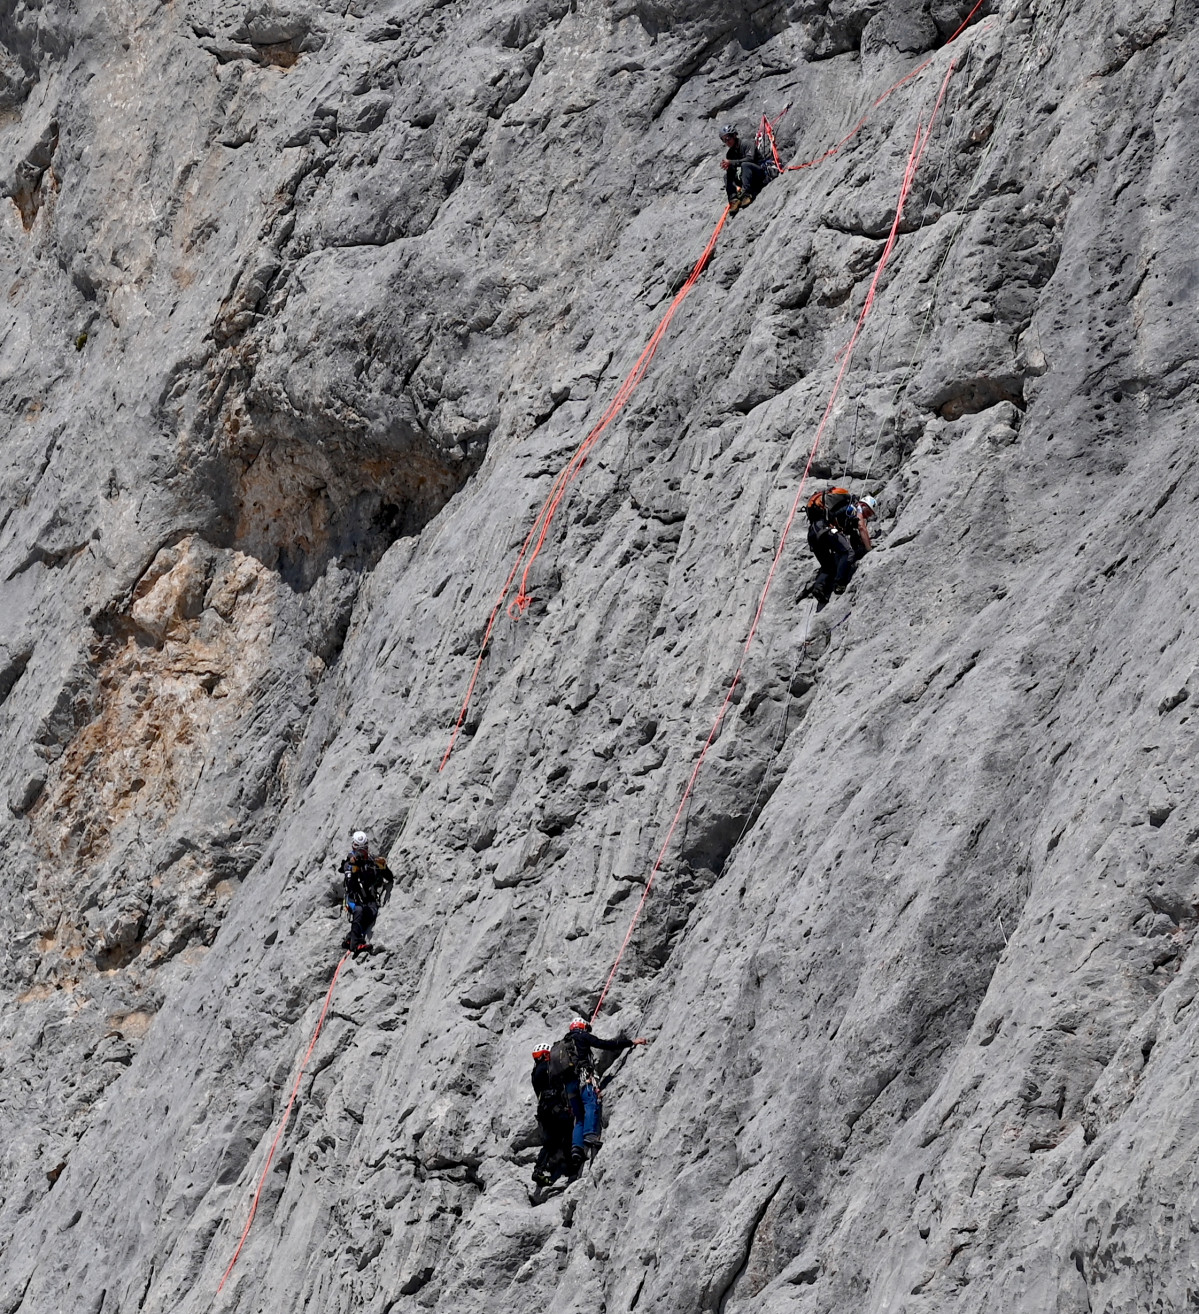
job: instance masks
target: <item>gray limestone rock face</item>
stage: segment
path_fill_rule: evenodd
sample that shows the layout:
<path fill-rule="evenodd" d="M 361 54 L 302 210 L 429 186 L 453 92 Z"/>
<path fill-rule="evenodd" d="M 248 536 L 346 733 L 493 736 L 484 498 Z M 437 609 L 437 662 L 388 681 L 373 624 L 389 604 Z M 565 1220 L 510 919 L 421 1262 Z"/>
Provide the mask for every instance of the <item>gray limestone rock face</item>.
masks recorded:
<path fill-rule="evenodd" d="M 0 821 L 5 958 L 0 983 L 0 1314 L 503 1310 L 831 1314 L 1185 1309 L 1199 1299 L 1193 1142 L 1199 864 L 1194 727 L 1199 617 L 1196 505 L 1199 14 L 1191 0 L 737 0 L 80 3 L 12 5 L 0 15 Z M 605 412 L 703 250 L 725 207 L 717 127 L 790 109 L 776 128 L 786 172 L 728 222 L 633 395 L 572 478 L 528 576 L 526 609 L 500 607 L 453 753 L 439 771 L 496 599 L 556 478 Z M 596 1032 L 650 1041 L 605 1063 L 604 1144 L 578 1181 L 538 1205 L 528 1195 L 538 1141 L 528 1054 L 601 1000 Z M 824 612 L 796 598 L 812 572 L 801 507 L 758 607 L 795 499 L 834 480 L 879 500 L 874 549 Z M 344 963 L 339 862 L 360 827 L 397 873 L 369 955 Z M 698 776 L 692 771 L 736 673 L 740 677 Z M 897 223 L 905 163 L 928 136 Z"/>

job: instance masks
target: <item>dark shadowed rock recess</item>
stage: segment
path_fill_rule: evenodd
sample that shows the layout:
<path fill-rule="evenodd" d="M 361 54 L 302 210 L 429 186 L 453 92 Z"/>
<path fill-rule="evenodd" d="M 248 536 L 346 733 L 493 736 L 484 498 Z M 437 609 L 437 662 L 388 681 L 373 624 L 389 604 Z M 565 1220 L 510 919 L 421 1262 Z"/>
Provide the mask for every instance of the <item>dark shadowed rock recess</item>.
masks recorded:
<path fill-rule="evenodd" d="M 1194 0 L 986 0 L 951 44 L 972 0 L 18 0 L 0 7 L 0 830 L 5 951 L 0 994 L 0 1314 L 403 1313 L 690 1314 L 1119 1314 L 1199 1305 L 1198 779 L 1199 7 Z M 603 1148 L 577 1184 L 534 1207 L 530 1047 L 594 1006 L 727 685 L 895 211 L 905 160 L 955 62 L 878 294 L 829 420 L 808 487 L 833 479 L 878 497 L 877 549 L 819 617 L 795 597 L 812 570 L 799 517 L 734 697 L 596 1025 L 651 1040 L 615 1065 Z M 437 771 L 492 605 L 551 482 L 616 392 L 723 213 L 718 127 L 791 105 L 777 132 L 785 161 L 812 161 L 868 117 L 837 153 L 773 183 L 728 225 L 639 388 L 571 486 L 531 574 L 529 611 L 499 618 L 455 754 Z M 380 952 L 344 967 L 236 1268 L 217 1295 L 335 968 L 345 927 L 335 866 L 361 826 L 399 877 L 375 932 Z"/>

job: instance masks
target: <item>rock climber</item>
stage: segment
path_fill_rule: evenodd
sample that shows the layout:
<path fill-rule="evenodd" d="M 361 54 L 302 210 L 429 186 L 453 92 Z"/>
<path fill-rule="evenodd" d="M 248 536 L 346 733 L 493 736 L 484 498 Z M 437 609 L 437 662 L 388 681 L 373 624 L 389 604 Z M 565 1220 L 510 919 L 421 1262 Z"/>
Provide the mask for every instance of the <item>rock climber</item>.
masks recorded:
<path fill-rule="evenodd" d="M 877 513 L 877 502 L 871 495 L 856 499 L 846 488 L 833 487 L 814 494 L 807 503 L 808 543 L 820 566 L 818 573 L 801 592 L 797 601 L 807 597 L 815 597 L 817 613 L 827 606 L 833 593 L 842 593 L 852 577 L 858 561 L 872 548 L 868 523 Z"/>
<path fill-rule="evenodd" d="M 612 1040 L 605 1040 L 592 1033 L 591 1024 L 577 1016 L 570 1024 L 567 1035 L 552 1048 L 548 1072 L 553 1076 L 561 1076 L 564 1090 L 572 1114 L 571 1159 L 576 1168 L 581 1165 L 588 1149 L 597 1150 L 602 1143 L 601 1120 L 602 1092 L 595 1068 L 592 1050 L 622 1051 L 647 1042 L 643 1039 L 633 1040 L 622 1034 Z"/>
<path fill-rule="evenodd" d="M 538 1045 L 533 1051 L 534 1064 L 531 1076 L 532 1085 L 537 1098 L 536 1118 L 542 1133 L 542 1146 L 533 1170 L 532 1178 L 536 1199 L 561 1176 L 571 1180 L 577 1175 L 578 1165 L 572 1162 L 571 1151 L 574 1120 L 561 1076 L 550 1076 L 551 1045 L 547 1042 Z"/>
<path fill-rule="evenodd" d="M 725 158 L 720 163 L 725 172 L 725 182 L 730 214 L 749 206 L 769 180 L 765 159 L 756 142 L 743 144 L 736 125 L 728 124 L 721 128 L 720 139 L 727 149 Z"/>
<path fill-rule="evenodd" d="M 370 936 L 381 905 L 390 899 L 394 878 L 385 859 L 370 854 L 367 834 L 357 830 L 352 836 L 350 853 L 340 868 L 344 881 L 345 907 L 351 919 L 350 931 L 342 945 L 355 953 L 371 951 Z"/>

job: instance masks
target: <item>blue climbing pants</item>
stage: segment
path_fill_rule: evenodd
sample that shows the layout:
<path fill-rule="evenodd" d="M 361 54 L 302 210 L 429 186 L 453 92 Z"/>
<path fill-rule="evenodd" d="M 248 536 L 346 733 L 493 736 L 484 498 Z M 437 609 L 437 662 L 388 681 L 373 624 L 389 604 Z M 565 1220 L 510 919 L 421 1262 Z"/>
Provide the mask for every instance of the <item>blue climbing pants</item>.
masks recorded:
<path fill-rule="evenodd" d="M 584 1146 L 584 1136 L 600 1132 L 600 1096 L 594 1084 L 587 1080 L 581 1084 L 576 1080 L 570 1080 L 565 1084 L 565 1093 L 569 1102 L 574 1122 L 572 1132 L 572 1149 L 582 1150 Z"/>

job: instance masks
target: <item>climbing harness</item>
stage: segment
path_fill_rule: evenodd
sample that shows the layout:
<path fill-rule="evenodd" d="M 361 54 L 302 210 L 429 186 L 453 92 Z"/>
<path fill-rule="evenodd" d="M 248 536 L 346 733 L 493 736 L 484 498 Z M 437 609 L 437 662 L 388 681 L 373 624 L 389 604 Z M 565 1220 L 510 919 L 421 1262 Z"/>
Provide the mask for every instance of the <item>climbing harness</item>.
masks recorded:
<path fill-rule="evenodd" d="M 219 1294 L 234 1268 L 249 1234 L 266 1180 L 279 1142 L 285 1130 L 306 1069 L 320 1035 L 338 979 L 345 964 L 352 957 L 352 953 L 345 953 L 339 962 L 332 978 L 313 1034 L 298 1070 L 282 1117 L 270 1146 L 251 1204 L 249 1214 L 237 1246 L 217 1288 Z"/>
<path fill-rule="evenodd" d="M 855 349 L 875 300 L 879 283 L 894 249 L 905 203 L 913 185 L 917 169 L 924 155 L 956 64 L 955 60 L 951 59 L 927 123 L 919 120 L 898 196 L 894 220 L 852 332 L 840 354 L 840 366 L 816 432 L 787 518 L 785 523 L 735 672 L 691 772 L 678 805 L 648 877 L 643 891 L 592 1014 L 593 1021 L 598 1017 L 666 855 L 673 836 L 686 809 L 700 771 L 713 744 L 744 675 L 745 662 L 757 632 L 793 524 L 802 502 L 806 483 Z"/>

